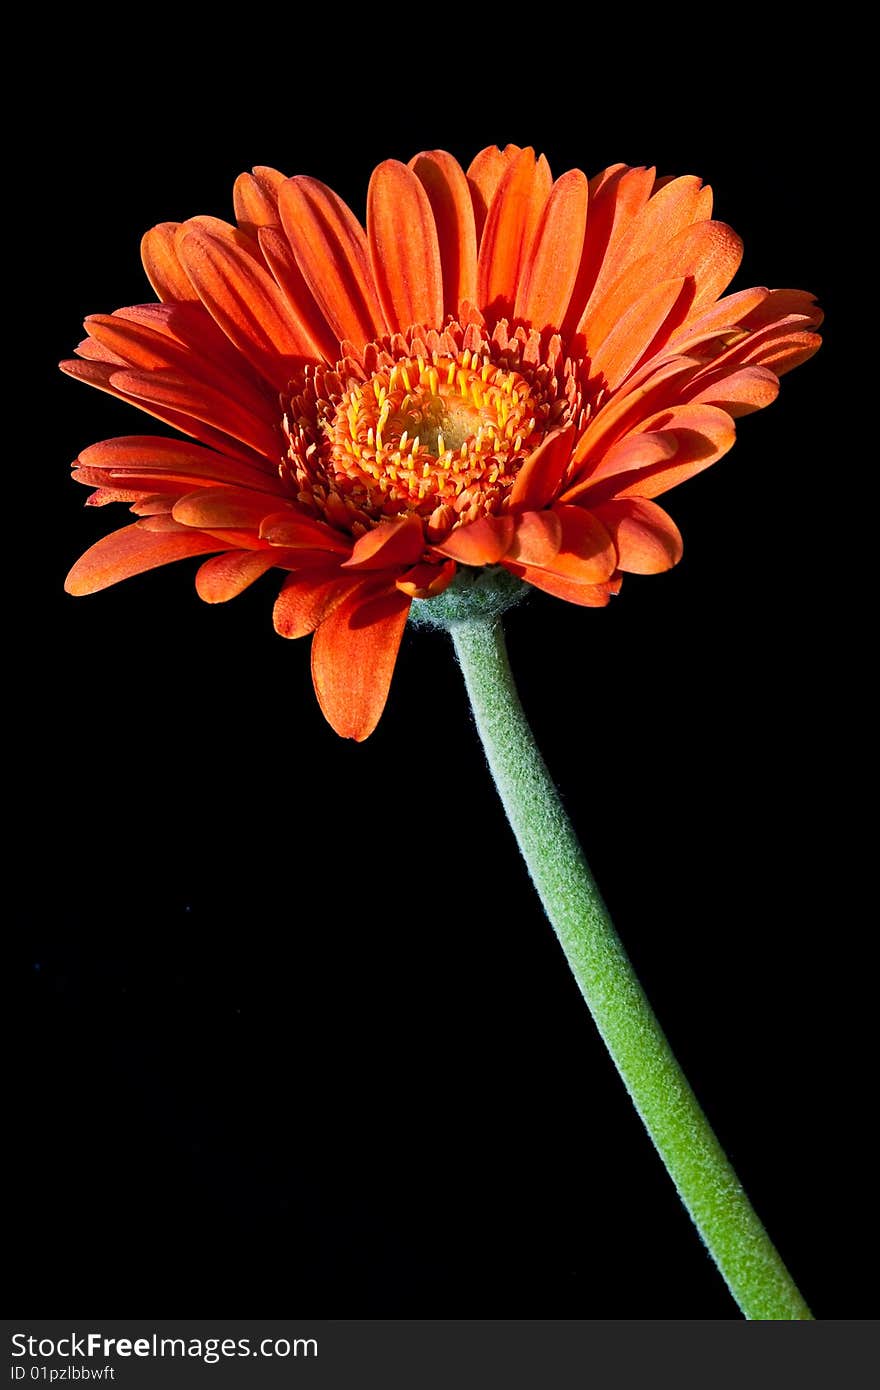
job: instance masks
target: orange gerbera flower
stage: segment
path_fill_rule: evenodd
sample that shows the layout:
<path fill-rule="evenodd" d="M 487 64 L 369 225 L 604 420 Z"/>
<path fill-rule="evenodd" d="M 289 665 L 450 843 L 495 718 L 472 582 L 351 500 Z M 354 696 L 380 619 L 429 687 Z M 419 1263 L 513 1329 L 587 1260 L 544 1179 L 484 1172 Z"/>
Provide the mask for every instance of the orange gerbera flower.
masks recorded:
<path fill-rule="evenodd" d="M 195 583 L 206 602 L 230 600 L 273 566 L 288 572 L 275 605 L 275 629 L 288 638 L 314 632 L 312 669 L 320 707 L 338 733 L 363 740 L 380 718 L 411 603 L 431 603 L 464 567 L 502 566 L 523 581 L 578 605 L 605 605 L 626 572 L 655 573 L 674 565 L 682 552 L 678 528 L 653 499 L 724 455 L 734 441 L 733 418 L 773 401 L 780 375 L 815 352 L 820 312 L 802 291 L 747 289 L 720 299 L 740 264 L 741 239 L 711 215 L 711 190 L 693 176 L 659 180 L 652 169 L 611 166 L 590 181 L 577 169 L 553 181 L 546 160 L 527 148 L 483 149 L 466 172 L 443 150 L 380 164 L 370 180 L 365 231 L 345 204 L 323 183 L 258 166 L 234 185 L 236 227 L 208 216 L 158 225 L 142 241 L 143 264 L 160 301 L 87 318 L 88 336 L 63 370 L 131 402 L 197 441 L 137 435 L 92 445 L 77 460 L 74 477 L 97 488 L 89 502 L 126 501 L 140 519 L 94 544 L 72 569 L 66 588 L 80 595 L 182 557 L 205 556 Z"/>

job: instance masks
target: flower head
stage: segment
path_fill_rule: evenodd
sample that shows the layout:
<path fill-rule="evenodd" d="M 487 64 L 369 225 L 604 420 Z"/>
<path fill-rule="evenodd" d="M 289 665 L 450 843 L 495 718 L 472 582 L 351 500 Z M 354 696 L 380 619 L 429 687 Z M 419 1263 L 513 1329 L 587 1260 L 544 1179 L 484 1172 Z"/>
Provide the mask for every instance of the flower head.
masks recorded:
<path fill-rule="evenodd" d="M 189 437 L 125 436 L 85 448 L 73 476 L 96 489 L 89 503 L 126 502 L 139 520 L 95 543 L 70 571 L 67 590 L 81 595 L 174 560 L 201 555 L 196 589 L 208 603 L 230 600 L 272 567 L 286 572 L 274 609 L 275 629 L 288 638 L 314 632 L 312 670 L 320 707 L 337 732 L 363 740 L 381 717 L 409 607 L 432 602 L 464 567 L 501 566 L 524 582 L 579 605 L 603 606 L 626 573 L 655 573 L 672 567 L 682 554 L 680 532 L 654 499 L 715 461 L 734 443 L 734 418 L 772 402 L 780 375 L 815 352 L 820 314 L 806 292 L 757 288 L 724 295 L 742 257 L 739 237 L 711 216 L 711 191 L 693 176 L 658 180 L 650 169 L 614 165 L 589 181 L 576 169 L 553 181 L 546 160 L 527 148 L 483 149 L 466 172 L 443 150 L 378 165 L 369 184 L 366 229 L 323 183 L 260 167 L 235 182 L 236 227 L 208 216 L 161 224 L 145 235 L 141 254 L 158 301 L 87 318 L 88 336 L 64 370 L 134 404 Z"/>

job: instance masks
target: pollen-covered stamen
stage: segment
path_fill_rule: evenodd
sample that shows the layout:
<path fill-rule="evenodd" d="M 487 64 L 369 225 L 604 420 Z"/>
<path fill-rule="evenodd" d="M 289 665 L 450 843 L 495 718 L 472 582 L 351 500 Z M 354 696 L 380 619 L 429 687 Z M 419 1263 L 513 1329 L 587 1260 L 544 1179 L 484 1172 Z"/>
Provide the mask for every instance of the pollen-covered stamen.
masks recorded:
<path fill-rule="evenodd" d="M 478 511 L 488 511 L 510 485 L 536 431 L 543 435 L 546 410 L 522 376 L 476 359 L 467 350 L 459 360 L 439 355 L 436 362 L 409 358 L 373 375 L 367 383 L 351 389 L 332 415 L 320 422 L 330 449 L 328 464 L 336 470 L 336 483 L 346 491 L 346 483 L 360 483 L 368 494 L 378 493 L 427 515 L 443 501 L 463 513 L 474 500 L 474 488 L 480 492 Z"/>
<path fill-rule="evenodd" d="M 301 504 L 311 506 L 356 535 L 389 516 L 413 512 L 425 518 L 427 535 L 433 540 L 481 516 L 502 513 L 513 483 L 526 458 L 562 420 L 570 418 L 581 401 L 571 363 L 561 363 L 558 342 L 545 358 L 526 334 L 488 338 L 473 330 L 450 324 L 443 334 L 413 330 L 384 343 L 368 345 L 361 361 L 347 359 L 330 372 L 315 371 L 291 398 L 285 429 L 290 442 L 289 471 Z"/>

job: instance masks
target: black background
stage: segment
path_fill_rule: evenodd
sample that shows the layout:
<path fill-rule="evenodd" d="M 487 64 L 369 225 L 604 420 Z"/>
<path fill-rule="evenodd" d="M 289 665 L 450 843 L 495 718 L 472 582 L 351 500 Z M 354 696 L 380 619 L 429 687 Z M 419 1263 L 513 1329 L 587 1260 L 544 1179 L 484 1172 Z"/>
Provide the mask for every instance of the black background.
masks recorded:
<path fill-rule="evenodd" d="M 619 44 L 570 53 L 561 19 L 552 26 L 553 56 L 505 23 L 486 52 L 460 22 L 452 36 L 334 30 L 307 42 L 254 15 L 257 35 L 229 31 L 221 49 L 179 54 L 167 31 L 99 61 L 95 36 L 77 28 L 69 61 L 40 91 L 49 126 L 22 159 L 34 257 L 23 455 L 7 458 L 10 530 L 21 547 L 8 607 L 20 626 L 7 725 L 17 999 L 9 1145 L 17 1162 L 11 1220 L 19 1307 L 183 1316 L 726 1318 L 736 1316 L 614 1074 L 535 899 L 486 775 L 447 638 L 407 633 L 383 723 L 364 746 L 339 740 L 321 718 L 310 686 L 308 641 L 286 643 L 271 631 L 272 575 L 225 607 L 199 603 L 187 562 L 78 601 L 61 592 L 68 565 L 127 513 L 90 510 L 65 470 L 80 447 L 100 438 L 155 429 L 146 417 L 55 373 L 78 339 L 81 316 L 150 298 L 138 261 L 138 238 L 151 223 L 206 212 L 230 217 L 233 177 L 256 162 L 324 178 L 361 212 L 370 170 L 380 159 L 441 145 L 466 163 L 485 143 L 535 143 L 557 171 L 622 161 L 699 174 L 715 186 L 717 214 L 744 235 L 747 256 L 737 282 L 815 290 L 830 316 L 823 353 L 785 379 L 778 403 L 741 423 L 735 451 L 665 500 L 685 536 L 684 561 L 668 576 L 629 579 L 608 611 L 580 610 L 538 594 L 509 617 L 509 648 L 525 705 L 634 963 L 724 1146 L 819 1317 L 865 1317 L 860 1251 L 867 1172 L 864 921 L 854 902 L 853 695 L 858 683 L 846 538 L 833 479 L 835 197 L 813 35 L 773 50 L 734 46 L 726 61 L 645 40 L 637 68 Z"/>

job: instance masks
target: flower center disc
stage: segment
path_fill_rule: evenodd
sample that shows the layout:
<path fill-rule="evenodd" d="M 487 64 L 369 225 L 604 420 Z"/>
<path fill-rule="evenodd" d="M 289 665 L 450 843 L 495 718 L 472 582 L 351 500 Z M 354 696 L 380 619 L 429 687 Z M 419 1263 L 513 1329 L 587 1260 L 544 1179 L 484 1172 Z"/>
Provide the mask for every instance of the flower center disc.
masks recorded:
<path fill-rule="evenodd" d="M 569 407 L 553 367 L 539 360 L 521 361 L 526 341 L 510 339 L 499 352 L 495 343 L 483 340 L 480 351 L 458 346 L 450 332 L 433 336 L 442 347 L 431 351 L 419 344 L 369 345 L 362 360 L 346 359 L 332 371 L 316 369 L 291 396 L 284 427 L 290 446 L 284 470 L 296 485 L 298 501 L 326 515 L 331 522 L 359 534 L 386 518 L 414 512 L 427 520 L 427 535 L 435 538 L 482 516 L 502 513 L 512 485 L 525 460 Z"/>
<path fill-rule="evenodd" d="M 519 373 L 476 361 L 465 350 L 460 360 L 440 356 L 436 363 L 410 357 L 374 374 L 367 382 L 352 389 L 323 425 L 338 488 L 376 493 L 426 515 L 443 502 L 455 507 L 466 491 L 466 504 L 480 494 L 479 511 L 490 511 L 511 484 L 536 431 L 537 406 L 526 380 Z"/>

